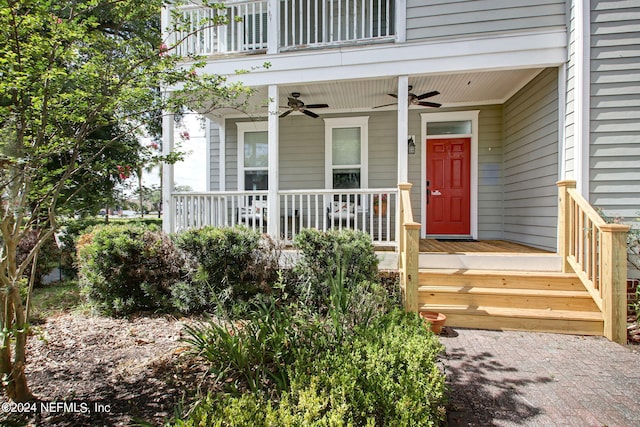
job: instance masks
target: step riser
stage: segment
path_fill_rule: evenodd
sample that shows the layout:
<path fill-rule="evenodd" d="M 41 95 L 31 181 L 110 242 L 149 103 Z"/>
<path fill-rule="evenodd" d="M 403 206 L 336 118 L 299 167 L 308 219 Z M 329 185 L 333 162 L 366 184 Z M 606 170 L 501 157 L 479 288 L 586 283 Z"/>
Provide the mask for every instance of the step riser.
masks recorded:
<path fill-rule="evenodd" d="M 421 291 L 419 294 L 419 304 L 454 305 L 462 305 L 476 307 L 481 306 L 504 307 L 530 309 L 566 310 L 587 311 L 598 311 L 598 308 L 590 296 L 586 293 L 584 297 L 569 298 L 565 297 L 529 296 L 469 294 L 463 293 L 450 293 L 428 292 Z"/>
<path fill-rule="evenodd" d="M 484 287 L 499 288 L 528 289 L 555 290 L 584 290 L 584 287 L 577 277 L 547 277 L 543 275 L 498 275 L 456 274 L 452 274 L 428 272 L 429 273 L 420 273 L 419 284 L 425 286 L 430 285 L 445 286 L 449 285 L 454 286 Z"/>
<path fill-rule="evenodd" d="M 447 314 L 447 318 L 445 326 L 478 329 L 509 330 L 558 333 L 566 334 L 587 335 L 595 335 L 599 336 L 603 335 L 603 323 L 595 321 L 563 320 L 545 319 L 509 318 L 458 314 Z M 425 306 L 421 309 L 427 310 L 429 306 Z"/>
<path fill-rule="evenodd" d="M 419 256 L 419 268 L 438 269 L 462 269 L 485 270 L 524 271 L 553 272 L 557 272 L 561 271 L 562 263 L 560 257 L 554 254 L 500 254 L 478 253 L 456 253 L 452 254 L 438 253 L 421 253 Z"/>

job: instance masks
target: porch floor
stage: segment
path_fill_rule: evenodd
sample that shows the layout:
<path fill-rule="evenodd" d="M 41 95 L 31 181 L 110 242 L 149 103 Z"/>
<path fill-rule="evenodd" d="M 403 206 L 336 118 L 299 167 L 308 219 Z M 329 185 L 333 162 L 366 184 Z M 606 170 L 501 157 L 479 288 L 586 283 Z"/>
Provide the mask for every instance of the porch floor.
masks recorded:
<path fill-rule="evenodd" d="M 521 244 L 500 240 L 464 241 L 440 241 L 436 239 L 421 239 L 419 249 L 421 253 L 447 253 L 451 254 L 472 253 L 508 253 L 513 254 L 517 253 L 534 254 L 550 254 L 551 252 Z"/>

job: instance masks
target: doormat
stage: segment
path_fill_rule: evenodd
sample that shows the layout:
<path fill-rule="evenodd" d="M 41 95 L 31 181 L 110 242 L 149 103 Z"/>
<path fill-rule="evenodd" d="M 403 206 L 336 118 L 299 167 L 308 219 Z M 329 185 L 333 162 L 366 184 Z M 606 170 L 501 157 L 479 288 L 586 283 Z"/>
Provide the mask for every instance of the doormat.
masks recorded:
<path fill-rule="evenodd" d="M 439 239 L 435 239 L 439 242 L 477 242 L 479 241 L 474 239 L 468 238 L 437 238 Z"/>

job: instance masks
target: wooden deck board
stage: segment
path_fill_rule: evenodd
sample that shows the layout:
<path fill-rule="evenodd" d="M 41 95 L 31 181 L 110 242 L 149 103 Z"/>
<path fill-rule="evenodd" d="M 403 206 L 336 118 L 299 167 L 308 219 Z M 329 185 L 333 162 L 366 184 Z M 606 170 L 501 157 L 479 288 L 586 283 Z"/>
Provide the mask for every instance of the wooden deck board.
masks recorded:
<path fill-rule="evenodd" d="M 536 253 L 547 254 L 552 252 L 516 243 L 499 240 L 485 240 L 473 242 L 455 241 L 440 241 L 433 239 L 420 239 L 420 252 L 451 253 L 479 253 L 483 252 L 498 253 L 526 253 L 531 254 Z"/>

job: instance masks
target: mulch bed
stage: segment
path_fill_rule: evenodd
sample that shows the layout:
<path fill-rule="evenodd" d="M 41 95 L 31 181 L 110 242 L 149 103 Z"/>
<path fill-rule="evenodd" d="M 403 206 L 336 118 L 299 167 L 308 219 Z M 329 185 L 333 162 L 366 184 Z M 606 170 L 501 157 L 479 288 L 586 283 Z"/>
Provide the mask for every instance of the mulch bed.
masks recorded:
<path fill-rule="evenodd" d="M 0 414 L 0 425 L 67 426 L 126 426 L 139 419 L 158 426 L 173 415 L 176 407 L 181 404 L 187 407 L 195 395 L 199 385 L 208 387 L 205 365 L 188 355 L 184 343 L 180 341 L 183 327 L 188 320 L 162 316 L 141 317 L 122 319 L 65 314 L 48 318 L 45 323 L 36 327 L 28 343 L 27 379 L 38 405 L 60 402 L 72 402 L 65 408 L 30 416 L 14 414 L 10 416 L 5 412 Z"/>

